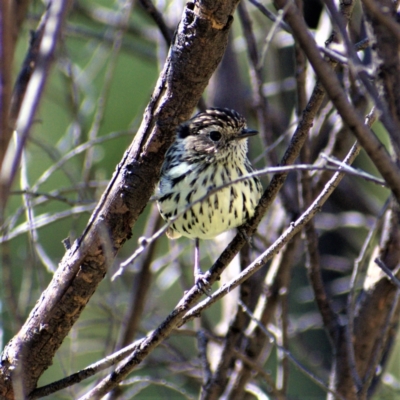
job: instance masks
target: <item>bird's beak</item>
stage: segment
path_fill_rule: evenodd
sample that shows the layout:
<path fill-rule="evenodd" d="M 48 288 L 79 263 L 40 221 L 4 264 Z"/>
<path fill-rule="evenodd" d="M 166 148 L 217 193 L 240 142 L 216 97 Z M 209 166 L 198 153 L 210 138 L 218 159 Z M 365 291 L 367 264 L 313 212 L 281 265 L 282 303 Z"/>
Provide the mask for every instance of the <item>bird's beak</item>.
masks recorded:
<path fill-rule="evenodd" d="M 245 138 L 253 136 L 257 134 L 258 134 L 258 132 L 257 130 L 249 129 L 246 128 L 242 130 L 236 137 L 237 140 L 245 139 Z"/>

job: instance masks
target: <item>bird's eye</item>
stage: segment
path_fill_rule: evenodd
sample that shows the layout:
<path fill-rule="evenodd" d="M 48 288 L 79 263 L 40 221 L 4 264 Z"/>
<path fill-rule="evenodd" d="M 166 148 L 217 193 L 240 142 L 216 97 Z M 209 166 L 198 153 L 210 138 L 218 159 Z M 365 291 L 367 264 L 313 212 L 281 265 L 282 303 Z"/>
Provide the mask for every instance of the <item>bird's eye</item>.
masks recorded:
<path fill-rule="evenodd" d="M 219 131 L 211 131 L 209 134 L 210 139 L 214 141 L 215 142 L 219 141 L 220 140 L 222 135 L 221 134 Z"/>

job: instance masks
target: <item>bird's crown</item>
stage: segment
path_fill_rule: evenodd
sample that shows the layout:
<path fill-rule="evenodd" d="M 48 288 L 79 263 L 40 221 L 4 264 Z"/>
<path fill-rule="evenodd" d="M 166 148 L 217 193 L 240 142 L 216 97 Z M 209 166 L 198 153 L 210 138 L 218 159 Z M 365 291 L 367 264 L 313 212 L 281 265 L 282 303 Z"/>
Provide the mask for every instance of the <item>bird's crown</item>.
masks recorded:
<path fill-rule="evenodd" d="M 216 142 L 223 135 L 236 134 L 246 127 L 246 119 L 234 110 L 223 108 L 210 108 L 196 115 L 190 120 L 180 125 L 177 130 L 177 138 L 184 139 L 189 136 L 203 134 L 208 134 L 212 140 L 216 139 Z"/>

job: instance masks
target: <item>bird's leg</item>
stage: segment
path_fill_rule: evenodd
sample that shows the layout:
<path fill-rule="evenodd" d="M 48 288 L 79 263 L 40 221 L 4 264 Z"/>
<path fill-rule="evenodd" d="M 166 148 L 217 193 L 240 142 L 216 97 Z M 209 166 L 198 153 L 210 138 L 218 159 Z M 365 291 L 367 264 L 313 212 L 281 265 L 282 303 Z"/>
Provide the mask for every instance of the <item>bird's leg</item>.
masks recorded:
<path fill-rule="evenodd" d="M 202 275 L 202 273 L 200 265 L 200 249 L 199 238 L 195 238 L 195 244 L 194 263 L 194 272 L 195 280 L 197 276 Z"/>
<path fill-rule="evenodd" d="M 206 291 L 210 285 L 209 281 L 207 279 L 207 273 L 203 274 L 200 265 L 200 249 L 199 238 L 195 238 L 195 243 L 194 264 L 194 271 L 195 285 L 201 290 L 206 293 Z"/>

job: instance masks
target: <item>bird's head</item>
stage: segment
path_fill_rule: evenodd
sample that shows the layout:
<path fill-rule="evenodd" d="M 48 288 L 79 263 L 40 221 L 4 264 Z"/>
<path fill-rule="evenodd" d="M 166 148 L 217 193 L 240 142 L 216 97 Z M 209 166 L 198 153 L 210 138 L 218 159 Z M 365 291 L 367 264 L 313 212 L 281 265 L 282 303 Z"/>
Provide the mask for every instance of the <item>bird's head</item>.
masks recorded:
<path fill-rule="evenodd" d="M 218 159 L 226 157 L 233 152 L 238 155 L 241 153 L 246 154 L 247 150 L 247 138 L 256 135 L 257 131 L 247 128 L 246 121 L 242 116 L 235 111 L 229 109 L 211 108 L 198 114 L 188 121 L 180 125 L 177 130 L 177 138 L 184 146 L 186 151 L 192 156 L 197 157 L 201 156 Z"/>

